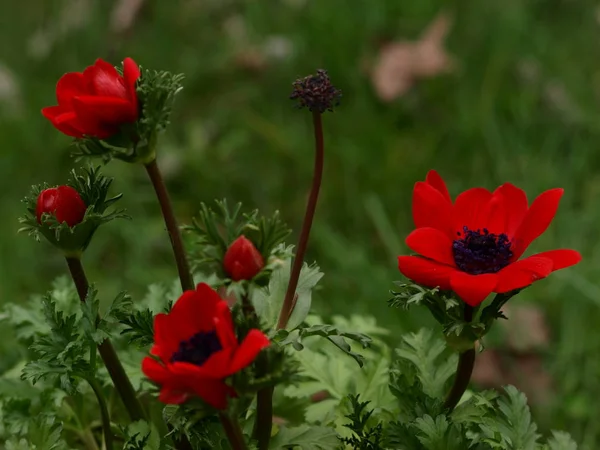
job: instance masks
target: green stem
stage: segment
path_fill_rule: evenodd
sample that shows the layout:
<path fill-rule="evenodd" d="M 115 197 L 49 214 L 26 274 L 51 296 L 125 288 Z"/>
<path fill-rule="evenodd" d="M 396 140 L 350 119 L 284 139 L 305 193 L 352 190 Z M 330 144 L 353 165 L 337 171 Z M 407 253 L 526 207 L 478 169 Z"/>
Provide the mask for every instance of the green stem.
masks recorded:
<path fill-rule="evenodd" d="M 99 352 L 116 389 L 120 396 L 129 414 L 130 418 L 134 421 L 145 419 L 145 414 L 137 398 L 136 393 L 122 365 L 110 340 L 107 337 L 98 347 Z M 89 284 L 80 259 L 73 257 L 67 257 L 66 261 L 81 301 L 85 302 L 89 288 Z"/>
<path fill-rule="evenodd" d="M 104 436 L 105 448 L 107 450 L 113 450 L 113 436 L 111 431 L 110 418 L 106 402 L 100 386 L 96 379 L 90 378 L 92 379 L 86 379 L 92 388 L 97 398 L 99 404 L 101 416 L 103 432 Z"/>
<path fill-rule="evenodd" d="M 235 418 L 232 418 L 224 413 L 220 413 L 219 416 L 222 425 L 232 448 L 232 450 L 247 450 L 247 446 L 245 441 L 239 424 Z"/>
<path fill-rule="evenodd" d="M 454 409 L 462 397 L 468 386 L 474 367 L 476 353 L 474 348 L 461 353 L 460 353 L 454 382 L 452 387 L 446 398 L 444 405 L 445 408 L 451 411 Z M 465 321 L 471 322 L 473 318 L 473 308 L 470 306 L 465 304 L 464 315 Z"/>
<path fill-rule="evenodd" d="M 311 188 L 297 247 L 289 282 L 280 313 L 278 322 L 277 329 L 285 328 L 295 305 L 296 291 L 313 220 L 316 209 L 322 178 L 324 159 L 324 144 L 323 137 L 321 113 L 313 111 L 313 123 L 315 142 L 315 155 L 313 177 Z"/>
<path fill-rule="evenodd" d="M 190 270 L 185 252 L 181 235 L 174 213 L 171 201 L 159 168 L 155 159 L 145 165 L 146 170 L 156 193 L 162 212 L 171 243 L 176 262 L 178 273 L 183 291 L 194 289 L 194 282 Z"/>

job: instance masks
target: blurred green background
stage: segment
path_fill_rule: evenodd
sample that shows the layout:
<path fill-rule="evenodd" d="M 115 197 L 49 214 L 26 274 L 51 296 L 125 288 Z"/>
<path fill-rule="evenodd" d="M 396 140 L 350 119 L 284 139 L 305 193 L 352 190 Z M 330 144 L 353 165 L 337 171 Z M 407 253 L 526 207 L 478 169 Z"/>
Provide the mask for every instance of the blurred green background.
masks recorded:
<path fill-rule="evenodd" d="M 3 2 L 0 23 L 0 195 L 1 302 L 18 302 L 49 287 L 51 280 L 65 272 L 65 263 L 51 247 L 17 234 L 20 201 L 33 183 L 63 183 L 74 163 L 69 154 L 69 139 L 56 131 L 40 114 L 41 108 L 55 103 L 54 84 L 65 71 L 80 71 L 100 56 L 116 64 L 128 55 L 145 67 L 186 73 L 185 89 L 177 100 L 172 126 L 161 140 L 159 160 L 182 222 L 189 222 L 200 202 L 225 197 L 269 214 L 278 208 L 295 231 L 299 230 L 313 163 L 310 114 L 294 109 L 288 98 L 293 80 L 324 67 L 344 94 L 342 106 L 325 116 L 326 166 L 322 193 L 307 258 L 318 261 L 326 275 L 313 302 L 322 314 L 371 314 L 396 334 L 433 322 L 425 313 L 390 310 L 386 304 L 393 281 L 401 279 L 394 258 L 407 251 L 402 239 L 411 230 L 410 202 L 412 185 L 434 167 L 446 178 L 453 196 L 474 184 L 492 188 L 508 180 L 524 188 L 531 198 L 550 187 L 564 187 L 566 191 L 558 215 L 548 232 L 533 245 L 532 251 L 564 247 L 581 250 L 585 260 L 575 268 L 559 272 L 524 292 L 515 303 L 533 306 L 544 320 L 513 328 L 498 328 L 487 345 L 497 364 L 487 366 L 495 378 L 487 384 L 513 383 L 523 389 L 532 384 L 543 391 L 530 398 L 543 432 L 560 428 L 571 432 L 586 450 L 600 447 L 600 289 L 596 278 L 600 265 L 597 199 L 600 195 L 600 47 L 600 9 L 593 0 L 416 0 L 188 0 L 184 1 L 28 0 Z M 106 167 L 134 220 L 104 226 L 84 258 L 87 271 L 107 298 L 124 288 L 139 298 L 149 282 L 174 280 L 176 274 L 159 210 L 143 169 L 116 161 Z M 451 23 L 447 36 L 432 44 L 451 54 L 452 66 L 414 75 L 405 65 L 382 74 L 376 68 L 382 45 L 404 40 L 416 41 L 443 9 Z M 405 93 L 392 101 L 379 99 L 372 82 L 373 76 L 414 79 Z M 5 335 L 0 368 L 11 367 L 10 337 Z M 528 333 L 547 326 L 550 332 L 530 349 Z M 418 58 L 431 56 L 431 48 L 411 44 Z"/>

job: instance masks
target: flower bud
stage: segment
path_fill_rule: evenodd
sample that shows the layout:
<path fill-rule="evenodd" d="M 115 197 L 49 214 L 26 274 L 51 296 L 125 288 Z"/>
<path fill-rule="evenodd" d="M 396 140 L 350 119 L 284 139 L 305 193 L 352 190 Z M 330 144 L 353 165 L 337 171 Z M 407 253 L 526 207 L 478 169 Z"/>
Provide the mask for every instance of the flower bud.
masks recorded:
<path fill-rule="evenodd" d="M 234 281 L 245 280 L 249 280 L 255 277 L 261 271 L 264 266 L 264 262 L 263 258 L 252 242 L 242 235 L 233 242 L 229 247 L 224 257 L 224 270 Z"/>
<path fill-rule="evenodd" d="M 59 223 L 66 222 L 68 226 L 72 228 L 83 220 L 87 208 L 76 189 L 69 186 L 64 185 L 54 188 L 44 189 L 39 195 L 37 199 L 36 210 L 36 217 L 39 224 L 42 224 L 42 214 L 47 213 L 53 215 Z"/>

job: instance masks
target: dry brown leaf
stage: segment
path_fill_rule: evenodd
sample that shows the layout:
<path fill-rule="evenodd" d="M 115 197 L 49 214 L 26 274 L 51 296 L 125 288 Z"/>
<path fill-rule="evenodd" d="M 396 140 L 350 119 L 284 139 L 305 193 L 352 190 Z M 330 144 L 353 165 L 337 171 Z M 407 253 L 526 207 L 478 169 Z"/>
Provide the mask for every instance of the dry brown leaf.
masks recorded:
<path fill-rule="evenodd" d="M 118 34 L 126 33 L 130 29 L 132 28 L 140 12 L 145 0 L 120 0 L 115 5 L 111 13 L 110 26 L 111 31 Z"/>
<path fill-rule="evenodd" d="M 381 100 L 388 102 L 392 101 L 406 93 L 418 79 L 431 77 L 452 71 L 455 65 L 452 57 L 448 55 L 444 47 L 444 42 L 451 25 L 451 19 L 446 13 L 440 13 L 428 26 L 417 41 L 401 41 L 389 43 L 383 46 L 371 71 L 371 80 L 376 91 Z"/>
<path fill-rule="evenodd" d="M 526 352 L 547 347 L 550 340 L 550 331 L 543 312 L 535 306 L 531 305 L 505 305 L 502 312 L 510 319 L 507 321 L 501 321 L 500 323 L 506 335 L 506 342 L 509 349 L 519 352 Z"/>

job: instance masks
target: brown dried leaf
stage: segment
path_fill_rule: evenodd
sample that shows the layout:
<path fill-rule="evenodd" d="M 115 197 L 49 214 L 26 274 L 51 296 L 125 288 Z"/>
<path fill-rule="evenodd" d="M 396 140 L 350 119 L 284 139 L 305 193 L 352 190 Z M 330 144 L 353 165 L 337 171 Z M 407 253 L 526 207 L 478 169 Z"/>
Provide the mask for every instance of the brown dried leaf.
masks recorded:
<path fill-rule="evenodd" d="M 454 61 L 446 52 L 444 48 L 444 42 L 451 25 L 451 18 L 446 14 L 441 12 L 428 26 L 417 41 L 401 41 L 389 43 L 383 46 L 371 71 L 371 80 L 376 91 L 381 100 L 388 102 L 392 101 L 406 93 L 418 79 L 433 77 L 440 74 L 452 71 L 455 65 Z"/>
<path fill-rule="evenodd" d="M 141 10 L 145 0 L 120 0 L 115 5 L 111 13 L 110 26 L 111 31 L 118 34 L 126 33 L 130 29 L 132 28 Z"/>
<path fill-rule="evenodd" d="M 550 331 L 543 312 L 535 306 L 531 305 L 507 305 L 503 308 L 503 312 L 510 320 L 500 322 L 506 336 L 506 342 L 509 349 L 519 352 L 526 352 L 547 347 L 550 340 Z"/>

